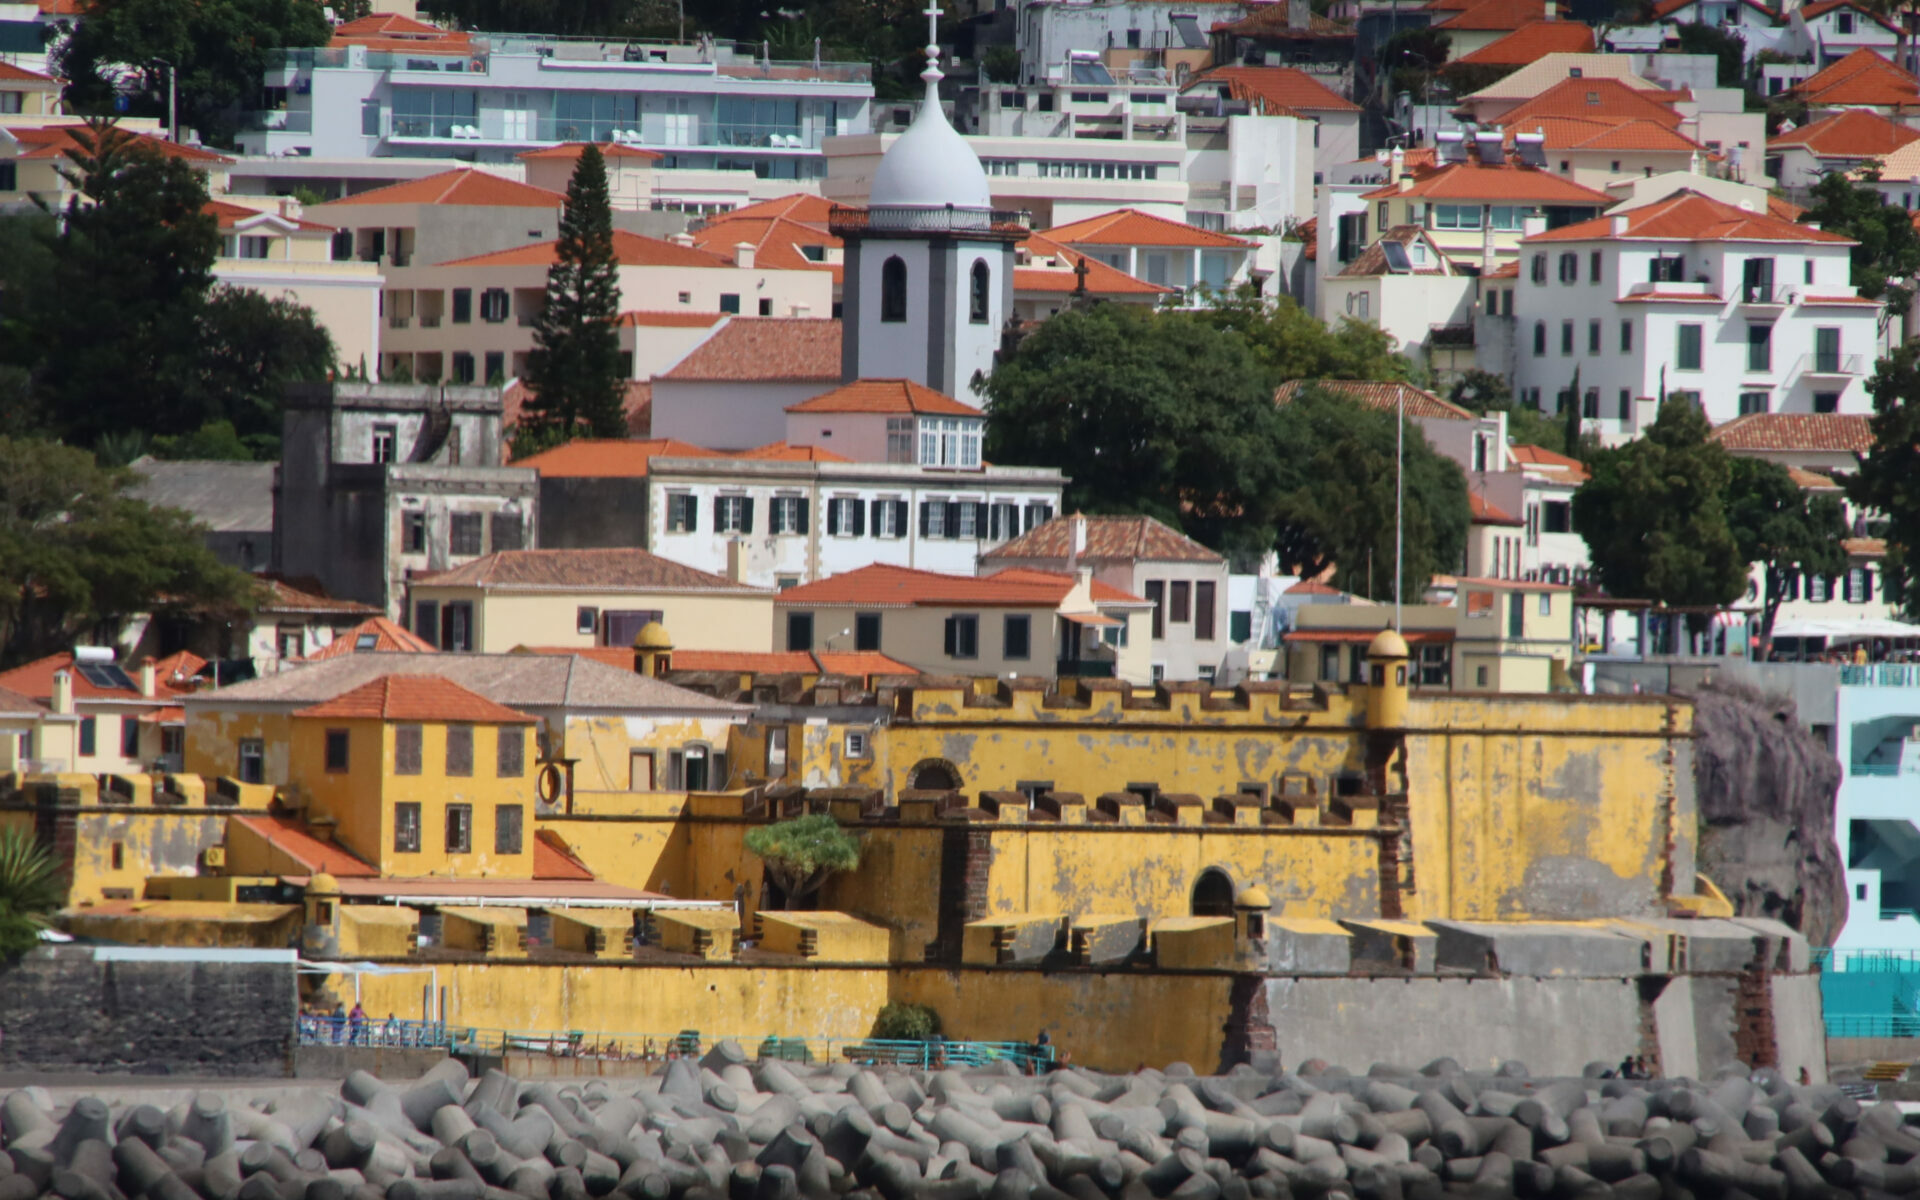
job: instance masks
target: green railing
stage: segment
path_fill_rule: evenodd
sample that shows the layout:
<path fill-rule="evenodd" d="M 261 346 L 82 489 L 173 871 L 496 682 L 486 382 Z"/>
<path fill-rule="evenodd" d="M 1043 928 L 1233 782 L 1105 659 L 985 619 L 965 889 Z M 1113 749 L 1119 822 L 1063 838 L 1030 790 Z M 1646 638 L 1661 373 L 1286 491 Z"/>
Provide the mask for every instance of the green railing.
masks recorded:
<path fill-rule="evenodd" d="M 1827 972 L 1907 972 L 1920 973 L 1920 949 L 1869 948 L 1856 949 L 1815 948 L 1810 954 L 1814 968 Z"/>
<path fill-rule="evenodd" d="M 494 1056 L 516 1054 L 611 1060 L 656 1061 L 676 1057 L 698 1057 L 722 1040 L 736 1041 L 752 1058 L 811 1063 L 846 1062 L 870 1065 L 892 1065 L 931 1069 L 947 1066 L 978 1067 L 1006 1061 L 1025 1072 L 1044 1071 L 1054 1062 L 1052 1047 L 1013 1042 L 931 1041 L 866 1038 L 806 1037 L 768 1037 L 709 1035 L 690 1030 L 675 1032 L 603 1032 L 572 1030 L 524 1030 L 448 1026 L 445 1043 L 453 1054 Z"/>
<path fill-rule="evenodd" d="M 1920 665 L 1912 664 L 1880 663 L 1860 665 L 1842 665 L 1840 671 L 1840 681 L 1843 686 L 1867 686 L 1920 687 Z"/>

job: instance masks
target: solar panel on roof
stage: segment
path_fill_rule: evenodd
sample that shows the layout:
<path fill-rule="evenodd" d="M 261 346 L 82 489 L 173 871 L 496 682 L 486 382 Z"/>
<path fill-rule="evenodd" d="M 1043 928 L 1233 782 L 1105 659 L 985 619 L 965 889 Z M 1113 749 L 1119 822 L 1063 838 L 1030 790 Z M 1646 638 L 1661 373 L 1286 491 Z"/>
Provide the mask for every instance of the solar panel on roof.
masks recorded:
<path fill-rule="evenodd" d="M 1382 240 L 1381 245 L 1389 271 L 1397 273 L 1406 273 L 1411 271 L 1411 264 L 1406 248 L 1402 243 Z"/>
<path fill-rule="evenodd" d="M 1111 85 L 1114 81 L 1104 64 L 1097 61 L 1076 60 L 1072 64 L 1072 82 L 1079 84 Z"/>
<path fill-rule="evenodd" d="M 137 690 L 125 671 L 117 665 L 109 663 L 82 663 L 77 664 L 77 668 L 85 679 L 95 686 L 103 689 L 132 691 Z"/>
<path fill-rule="evenodd" d="M 359 634 L 356 639 L 356 651 L 366 651 L 376 649 L 378 641 L 378 634 L 369 632 Z"/>
<path fill-rule="evenodd" d="M 1209 44 L 1198 28 L 1197 17 L 1192 15 L 1172 15 L 1171 20 L 1175 33 L 1179 36 L 1183 47 L 1193 49 L 1204 48 Z"/>

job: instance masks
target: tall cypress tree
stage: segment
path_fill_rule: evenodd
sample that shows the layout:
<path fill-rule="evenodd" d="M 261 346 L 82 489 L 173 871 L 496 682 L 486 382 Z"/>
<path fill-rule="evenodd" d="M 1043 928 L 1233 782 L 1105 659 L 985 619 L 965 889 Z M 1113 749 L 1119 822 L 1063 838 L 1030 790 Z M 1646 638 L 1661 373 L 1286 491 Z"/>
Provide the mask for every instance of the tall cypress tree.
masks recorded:
<path fill-rule="evenodd" d="M 528 358 L 526 383 L 530 394 L 522 420 L 522 437 L 548 446 L 579 436 L 618 438 L 628 433 L 622 407 L 625 382 L 621 373 L 617 326 L 620 295 L 605 164 L 597 146 L 584 146 L 568 188 L 554 263 L 548 273 L 545 305 L 535 324 L 535 346 Z"/>

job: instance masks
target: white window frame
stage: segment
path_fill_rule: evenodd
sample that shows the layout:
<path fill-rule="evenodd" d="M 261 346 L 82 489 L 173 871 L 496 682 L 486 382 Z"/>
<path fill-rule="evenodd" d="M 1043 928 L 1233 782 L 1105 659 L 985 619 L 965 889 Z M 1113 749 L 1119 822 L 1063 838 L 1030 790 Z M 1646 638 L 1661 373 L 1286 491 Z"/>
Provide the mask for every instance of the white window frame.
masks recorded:
<path fill-rule="evenodd" d="M 716 497 L 716 533 L 740 533 L 744 524 L 747 496 L 743 494 L 727 494 Z"/>

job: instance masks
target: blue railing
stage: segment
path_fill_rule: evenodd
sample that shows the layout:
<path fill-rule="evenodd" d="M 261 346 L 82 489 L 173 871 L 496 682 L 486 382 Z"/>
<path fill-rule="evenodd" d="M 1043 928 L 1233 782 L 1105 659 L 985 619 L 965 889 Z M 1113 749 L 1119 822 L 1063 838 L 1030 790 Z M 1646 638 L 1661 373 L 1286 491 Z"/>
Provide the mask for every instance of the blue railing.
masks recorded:
<path fill-rule="evenodd" d="M 1823 972 L 1853 973 L 1862 972 L 1904 972 L 1920 973 L 1920 949 L 1874 948 L 1854 949 L 1817 948 L 1811 952 L 1812 965 Z"/>
<path fill-rule="evenodd" d="M 1826 1033 L 1829 1038 L 1920 1038 L 1920 1016 L 1845 1014 L 1828 1014 L 1825 1019 Z"/>

